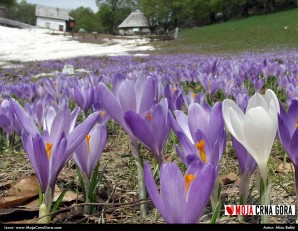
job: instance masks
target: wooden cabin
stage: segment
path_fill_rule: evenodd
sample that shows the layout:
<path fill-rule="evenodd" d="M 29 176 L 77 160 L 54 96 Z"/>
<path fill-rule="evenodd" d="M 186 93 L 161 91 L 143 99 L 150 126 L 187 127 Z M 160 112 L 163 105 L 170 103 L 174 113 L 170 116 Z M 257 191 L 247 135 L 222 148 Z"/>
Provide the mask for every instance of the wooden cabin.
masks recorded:
<path fill-rule="evenodd" d="M 143 13 L 139 10 L 135 10 L 118 26 L 119 34 L 120 35 L 122 36 L 127 35 L 143 35 L 148 34 L 150 33 L 149 24 L 147 19 Z"/>
<path fill-rule="evenodd" d="M 68 10 L 60 8 L 45 6 L 37 4 L 35 13 L 36 15 L 36 26 L 38 27 L 45 28 L 57 31 L 67 32 L 71 32 L 75 25 L 75 22 L 74 18 L 70 17 L 68 11 Z"/>

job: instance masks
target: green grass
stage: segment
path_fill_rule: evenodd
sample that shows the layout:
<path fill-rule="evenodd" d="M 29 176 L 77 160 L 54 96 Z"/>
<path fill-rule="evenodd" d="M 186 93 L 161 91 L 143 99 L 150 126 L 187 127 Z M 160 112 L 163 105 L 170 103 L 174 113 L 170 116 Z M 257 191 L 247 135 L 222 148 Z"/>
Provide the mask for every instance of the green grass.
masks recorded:
<path fill-rule="evenodd" d="M 253 16 L 243 19 L 196 28 L 180 31 L 178 39 L 176 40 L 164 42 L 160 44 L 161 52 L 172 53 L 236 53 L 246 51 L 258 51 L 290 49 L 294 49 L 298 48 L 298 9 L 291 10 L 259 16 Z"/>

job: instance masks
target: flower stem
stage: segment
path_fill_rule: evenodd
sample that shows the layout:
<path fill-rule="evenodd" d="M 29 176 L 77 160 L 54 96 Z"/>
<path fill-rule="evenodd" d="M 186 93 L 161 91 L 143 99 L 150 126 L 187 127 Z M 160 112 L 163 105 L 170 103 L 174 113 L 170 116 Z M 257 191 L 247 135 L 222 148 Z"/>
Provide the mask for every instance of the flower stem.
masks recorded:
<path fill-rule="evenodd" d="M 217 214 L 215 220 L 216 223 L 217 218 L 221 217 L 220 216 L 221 200 L 221 185 L 218 180 L 217 178 L 215 185 L 211 194 L 211 198 L 210 196 L 212 210 L 214 213 L 217 209 Z M 219 207 L 217 206 L 219 203 Z"/>
<path fill-rule="evenodd" d="M 269 196 L 270 194 L 269 190 L 270 191 L 268 183 L 268 178 L 263 178 L 261 175 L 260 180 L 260 193 L 261 205 L 268 205 L 270 204 L 270 200 Z M 261 218 L 261 223 L 264 224 L 269 223 L 269 216 L 267 215 L 262 215 Z"/>
<path fill-rule="evenodd" d="M 43 197 L 43 202 L 40 206 L 39 213 L 39 218 L 38 223 L 42 224 L 46 224 L 50 223 L 51 219 L 51 218 L 49 214 L 52 206 L 54 191 L 51 187 L 48 186 L 45 193 Z"/>
<path fill-rule="evenodd" d="M 86 174 L 84 173 L 82 173 L 82 174 L 84 185 L 86 195 L 85 202 L 87 203 L 92 202 L 94 201 L 90 201 L 89 194 L 90 186 L 90 182 Z M 92 213 L 91 205 L 87 204 L 85 204 L 84 207 L 84 214 L 89 215 L 93 214 Z"/>
<path fill-rule="evenodd" d="M 241 205 L 245 205 L 247 204 L 248 192 L 250 180 L 251 173 L 249 169 L 247 169 L 243 174 L 242 173 L 240 177 L 239 192 L 240 196 L 240 200 L 239 204 Z M 239 215 L 238 217 L 238 221 L 240 222 L 244 222 L 245 218 L 243 215 Z"/>
<path fill-rule="evenodd" d="M 135 161 L 137 169 L 138 188 L 139 192 L 139 199 L 142 200 L 146 199 L 147 198 L 147 194 L 145 186 L 144 177 L 144 170 L 139 156 L 138 147 L 138 141 L 134 139 L 131 139 L 131 143 L 130 145 L 131 151 L 134 157 L 135 157 Z M 140 205 L 140 211 L 142 219 L 147 217 L 147 205 L 144 203 Z"/>

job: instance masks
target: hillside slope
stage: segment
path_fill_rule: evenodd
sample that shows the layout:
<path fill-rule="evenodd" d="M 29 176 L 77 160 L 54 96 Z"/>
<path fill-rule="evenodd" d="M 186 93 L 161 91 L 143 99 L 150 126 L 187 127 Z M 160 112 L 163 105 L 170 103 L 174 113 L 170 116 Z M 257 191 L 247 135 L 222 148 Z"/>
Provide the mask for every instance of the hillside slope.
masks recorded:
<path fill-rule="evenodd" d="M 286 11 L 259 16 L 254 16 L 243 19 L 196 28 L 180 31 L 178 39 L 174 41 L 169 41 L 161 43 L 157 43 L 156 45 L 161 48 L 160 53 L 231 53 L 247 51 L 262 51 L 288 49 L 294 49 L 298 48 L 298 9 L 294 9 Z"/>

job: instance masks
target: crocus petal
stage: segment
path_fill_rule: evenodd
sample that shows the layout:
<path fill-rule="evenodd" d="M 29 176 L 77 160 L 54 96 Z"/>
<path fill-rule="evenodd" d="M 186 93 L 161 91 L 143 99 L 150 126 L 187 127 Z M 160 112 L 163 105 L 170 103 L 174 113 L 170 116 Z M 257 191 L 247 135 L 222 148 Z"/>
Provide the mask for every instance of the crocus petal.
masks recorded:
<path fill-rule="evenodd" d="M 200 161 L 193 161 L 193 163 L 189 164 L 189 165 L 185 173 L 186 174 L 191 174 L 195 176 L 195 177 L 199 174 L 200 174 L 201 171 L 204 165 L 204 163 Z M 188 189 L 190 190 L 192 185 L 193 184 L 190 184 Z"/>
<path fill-rule="evenodd" d="M 290 152 L 288 152 L 289 155 L 295 166 L 296 164 L 297 166 L 298 160 L 298 154 L 297 156 L 298 150 L 298 130 L 297 128 L 293 135 L 291 139 L 290 146 Z"/>
<path fill-rule="evenodd" d="M 81 106 L 84 111 L 84 107 L 85 103 L 84 98 L 79 88 L 76 86 L 74 89 L 74 96 L 77 103 L 77 104 Z"/>
<path fill-rule="evenodd" d="M 243 112 L 235 102 L 229 99 L 225 99 L 223 102 L 222 110 L 223 114 L 223 116 L 226 126 L 229 131 L 240 143 L 244 141 L 245 139 L 244 130 L 243 132 L 244 119 L 245 117 Z"/>
<path fill-rule="evenodd" d="M 240 168 L 240 171 L 242 175 L 249 169 L 251 173 L 254 171 L 257 166 L 256 162 L 255 161 L 252 156 L 248 153 L 244 146 L 240 143 L 232 136 L 231 138 L 234 149 L 236 153 Z"/>
<path fill-rule="evenodd" d="M 56 143 L 57 139 L 59 139 L 59 138 L 63 131 L 65 131 L 69 132 L 70 122 L 70 112 L 67 110 L 59 110 L 56 115 L 52 123 L 51 131 L 50 134 L 50 138 L 52 142 L 52 143 Z"/>
<path fill-rule="evenodd" d="M 136 137 L 144 143 L 147 147 L 153 151 L 155 155 L 159 155 L 158 154 L 154 145 L 155 143 L 155 139 L 151 131 L 146 123 L 143 118 L 136 113 L 131 111 L 129 111 L 124 114 L 124 119 L 126 123 L 128 128 L 131 130 L 135 137 Z"/>
<path fill-rule="evenodd" d="M 167 209 L 171 216 L 168 216 L 169 220 L 166 220 L 167 223 L 185 223 L 184 218 L 186 216 L 182 215 L 186 212 L 185 202 L 186 194 L 185 190 L 186 188 L 185 184 L 184 177 L 178 167 L 175 163 L 168 163 L 162 165 L 160 171 L 160 185 L 161 195 L 164 202 L 164 205 Z"/>
<path fill-rule="evenodd" d="M 23 127 L 26 132 L 30 134 L 30 135 L 34 137 L 35 136 L 39 133 L 35 124 L 33 120 L 28 114 L 28 113 L 24 111 L 24 110 L 18 102 L 13 99 L 11 99 L 12 108 L 14 109 L 16 115 Z"/>
<path fill-rule="evenodd" d="M 175 149 L 182 162 L 186 165 L 188 165 L 188 163 L 186 159 L 186 154 L 185 156 L 184 152 L 181 151 L 177 144 L 175 144 Z"/>
<path fill-rule="evenodd" d="M 73 130 L 76 124 L 76 120 L 78 115 L 80 111 L 80 109 L 77 105 L 74 110 L 71 112 L 70 123 L 70 128 L 69 132 Z"/>
<path fill-rule="evenodd" d="M 151 200 L 160 213 L 164 218 L 166 220 L 168 220 L 167 215 L 167 210 L 165 207 L 160 195 L 158 191 L 158 189 L 153 177 L 150 167 L 149 163 L 146 161 L 144 168 L 144 178 L 147 190 Z"/>
<path fill-rule="evenodd" d="M 45 146 L 42 139 L 39 135 L 38 135 L 33 138 L 33 145 L 34 153 L 37 165 L 34 166 L 38 168 L 34 170 L 37 176 L 42 187 L 43 192 L 45 192 L 48 184 L 49 165 L 49 161 L 46 153 Z"/>
<path fill-rule="evenodd" d="M 244 122 L 244 132 L 246 139 L 247 143 L 243 144 L 259 165 L 261 163 L 265 164 L 268 161 L 270 153 L 275 137 L 276 133 L 276 129 L 271 119 L 264 109 L 260 107 L 255 107 L 246 112 L 246 116 Z"/>
<path fill-rule="evenodd" d="M 287 126 L 292 136 L 296 129 L 296 127 L 298 116 L 298 100 L 296 99 L 292 99 L 288 110 L 287 119 Z M 285 116 L 284 118 L 286 118 Z"/>
<path fill-rule="evenodd" d="M 95 126 L 90 133 L 91 136 L 90 141 L 90 158 L 88 158 L 88 174 L 90 178 L 92 173 L 92 172 L 102 154 L 104 148 L 106 143 L 107 137 L 107 128 L 105 125 L 101 125 L 97 124 Z"/>
<path fill-rule="evenodd" d="M 44 130 L 48 130 L 49 134 L 50 134 L 53 121 L 56 115 L 56 113 L 55 109 L 51 106 L 49 106 L 46 110 L 43 121 L 43 126 Z"/>
<path fill-rule="evenodd" d="M 201 171 L 196 177 L 192 183 L 190 188 L 189 189 L 188 197 L 187 206 L 188 209 L 185 211 L 186 215 L 184 216 L 188 218 L 189 219 L 185 222 L 190 223 L 196 223 L 199 219 L 202 213 L 208 202 L 210 196 L 215 184 L 216 174 L 215 168 L 213 164 L 211 163 L 206 163 L 203 167 Z M 193 162 L 191 163 L 195 164 L 197 163 Z"/>
<path fill-rule="evenodd" d="M 280 112 L 279 102 L 276 95 L 271 89 L 267 89 L 265 93 L 265 94 L 264 98 L 267 103 L 268 106 L 272 100 L 273 104 L 274 102 L 275 108 L 276 108 L 278 113 Z"/>
<path fill-rule="evenodd" d="M 249 101 L 246 111 L 246 112 L 253 108 L 257 107 L 261 107 L 266 111 L 268 111 L 268 105 L 264 97 L 259 93 L 255 93 L 251 98 Z M 271 95 L 272 94 L 268 93 L 267 100 L 269 100 L 269 98 Z"/>
<path fill-rule="evenodd" d="M 99 112 L 95 112 L 91 114 L 90 114 L 85 121 L 76 127 L 67 137 L 67 151 L 68 153 L 72 153 L 78 146 L 82 141 L 88 134 L 98 119 L 99 117 Z"/>
<path fill-rule="evenodd" d="M 284 148 L 289 155 L 290 156 L 292 155 L 290 149 L 291 135 L 288 128 L 285 120 L 280 116 L 282 115 L 278 115 L 278 123 L 279 129 L 278 129 L 280 140 Z"/>
<path fill-rule="evenodd" d="M 217 138 L 220 131 L 224 126 L 224 122 L 222 116 L 222 107 L 221 103 L 218 102 L 213 105 L 210 117 L 211 118 L 208 124 L 207 129 L 208 130 L 204 131 L 210 142 L 210 143 L 214 143 Z"/>
<path fill-rule="evenodd" d="M 99 83 L 98 87 L 99 91 L 98 92 L 102 101 L 103 106 L 106 110 L 107 112 L 110 116 L 112 118 L 124 128 L 126 128 L 126 126 L 123 118 L 124 112 L 118 101 L 115 96 L 108 88 L 105 84 L 101 83 Z"/>
<path fill-rule="evenodd" d="M 191 143 L 183 132 L 177 131 L 177 135 L 182 148 L 183 148 L 184 154 L 186 158 L 189 155 L 197 154 L 198 151 L 197 151 L 192 143 Z M 187 162 L 183 162 L 186 164 L 187 164 Z"/>
<path fill-rule="evenodd" d="M 0 115 L 0 127 L 5 130 L 8 134 L 11 134 L 12 132 L 12 124 L 11 120 L 6 117 L 6 115 Z"/>
<path fill-rule="evenodd" d="M 25 131 L 25 132 L 22 133 L 22 141 L 25 152 L 26 152 L 32 166 L 34 170 L 35 172 L 36 170 L 36 175 L 39 175 L 38 168 L 38 161 L 37 163 L 35 154 L 32 140 L 33 140 L 32 136 Z M 40 178 L 41 180 L 41 177 Z"/>
<path fill-rule="evenodd" d="M 183 129 L 182 130 L 190 141 L 193 143 L 194 142 L 192 137 L 190 131 L 188 123 L 188 116 L 183 113 L 182 111 L 176 110 L 174 112 L 177 122 L 175 123 L 175 120 L 173 119 L 171 119 L 173 128 L 175 131 L 176 132 L 181 129 Z M 176 123 L 181 127 L 177 127 Z"/>
<path fill-rule="evenodd" d="M 130 81 L 127 80 L 122 82 L 119 88 L 119 102 L 124 112 L 129 111 L 136 111 L 136 97 L 133 85 L 132 84 Z"/>
<path fill-rule="evenodd" d="M 67 141 L 64 137 L 64 135 L 63 133 L 59 142 L 58 140 L 58 143 L 52 153 L 52 157 L 50 161 L 52 161 L 51 169 L 50 170 L 51 174 L 49 176 L 49 184 L 51 187 L 52 188 L 54 187 L 57 176 L 71 156 L 72 152 L 66 152 L 67 145 Z"/>
<path fill-rule="evenodd" d="M 73 158 L 77 166 L 79 167 L 80 171 L 86 173 L 88 176 L 87 163 L 86 159 L 88 159 L 88 150 L 87 141 L 85 140 L 83 140 L 79 146 L 75 149 L 74 153 Z"/>
<path fill-rule="evenodd" d="M 208 121 L 209 123 L 208 118 L 209 118 L 207 113 L 200 105 L 196 103 L 191 103 L 188 110 L 188 121 L 190 132 L 193 138 L 195 135 L 197 129 L 201 129 L 203 131 L 207 131 Z"/>
<path fill-rule="evenodd" d="M 161 158 L 162 152 L 168 137 L 170 129 L 170 126 L 167 126 L 167 115 L 165 118 L 164 113 L 162 106 L 159 103 L 155 108 L 153 112 L 152 119 L 149 123 L 151 123 L 151 133 L 154 134 L 155 134 L 156 148 L 160 157 L 160 162 L 161 160 Z"/>
<path fill-rule="evenodd" d="M 149 111 L 152 106 L 154 102 L 155 90 L 155 82 L 153 78 L 151 76 L 147 78 L 146 81 L 145 85 L 143 89 L 143 93 L 141 97 L 141 100 L 139 104 L 137 104 L 138 108 L 137 111 L 141 114 L 146 112 Z M 136 91 L 136 94 L 138 94 L 138 90 L 141 90 L 137 88 Z M 137 85 L 135 86 L 137 87 Z"/>

